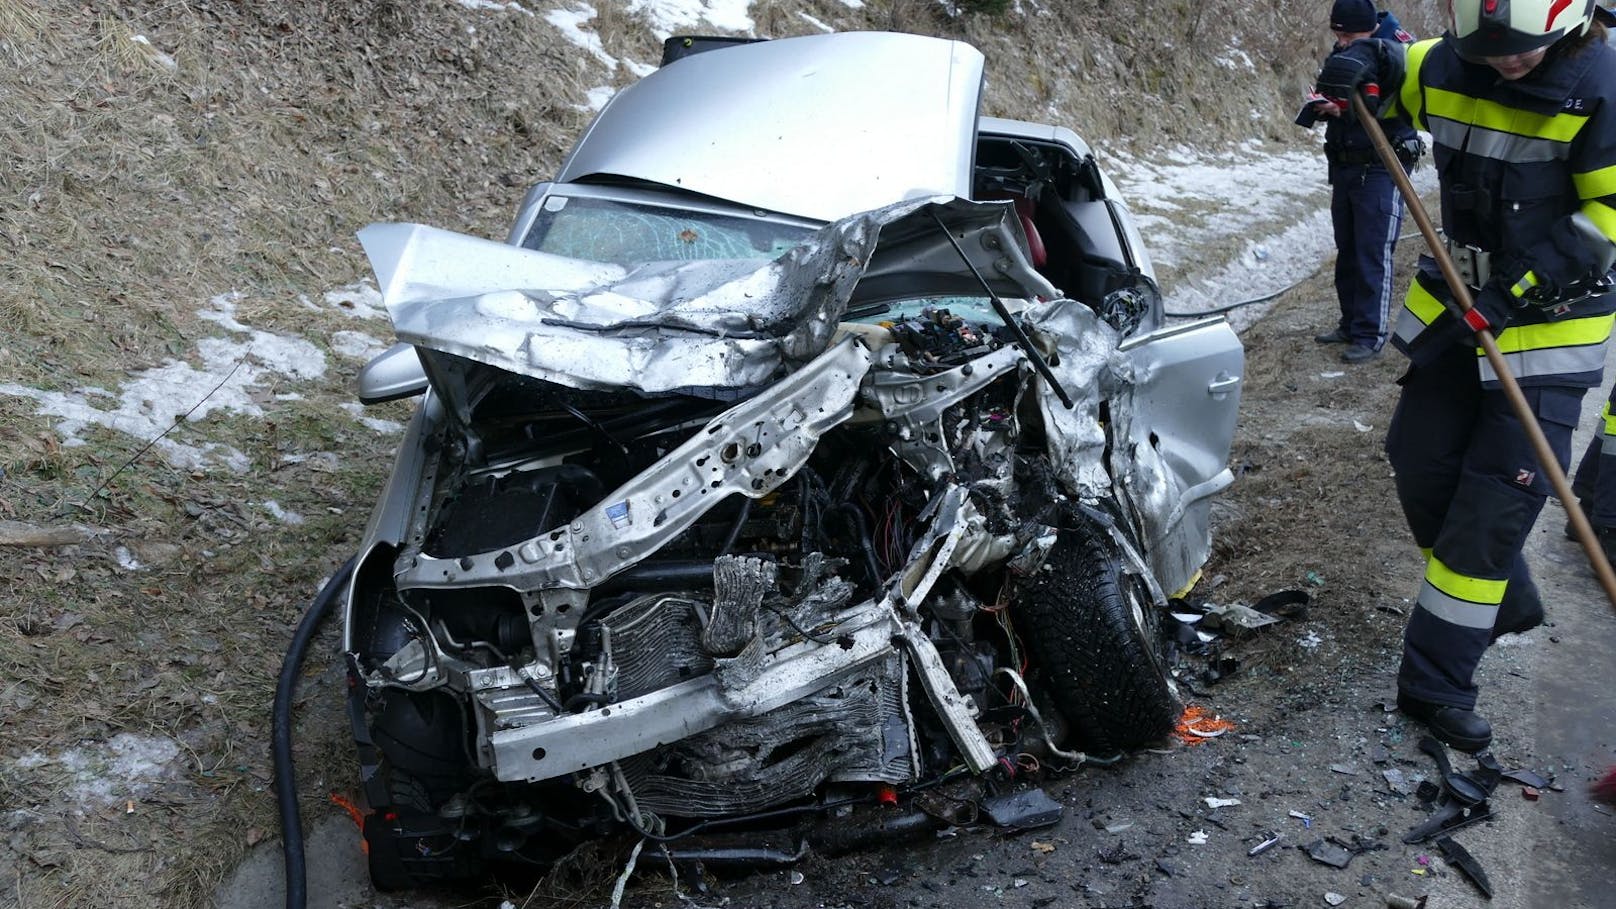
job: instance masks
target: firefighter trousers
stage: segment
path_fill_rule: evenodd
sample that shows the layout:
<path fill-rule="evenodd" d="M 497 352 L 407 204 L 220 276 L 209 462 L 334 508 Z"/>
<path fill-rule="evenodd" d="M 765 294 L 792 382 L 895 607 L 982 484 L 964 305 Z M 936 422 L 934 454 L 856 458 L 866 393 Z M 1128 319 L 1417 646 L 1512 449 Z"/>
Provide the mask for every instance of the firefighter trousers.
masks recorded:
<path fill-rule="evenodd" d="M 1538 464 L 1530 442 L 1504 394 L 1481 386 L 1475 347 L 1457 345 L 1425 367 L 1411 368 L 1401 381 L 1402 392 L 1387 433 L 1386 452 L 1394 470 L 1398 497 L 1416 543 L 1426 557 L 1423 581 L 1406 629 L 1398 683 L 1400 691 L 1431 703 L 1473 709 L 1477 694 L 1473 673 L 1496 633 L 1524 630 L 1542 621 L 1542 604 L 1520 551 L 1551 488 Z M 1541 385 L 1522 389 L 1563 470 L 1569 460 L 1570 444 L 1585 388 Z"/>
<path fill-rule="evenodd" d="M 1616 385 L 1613 385 L 1610 396 L 1602 412 L 1600 423 L 1580 461 L 1573 482 L 1573 491 L 1582 503 L 1589 521 L 1596 529 L 1616 529 L 1616 419 L 1611 418 L 1616 409 Z"/>

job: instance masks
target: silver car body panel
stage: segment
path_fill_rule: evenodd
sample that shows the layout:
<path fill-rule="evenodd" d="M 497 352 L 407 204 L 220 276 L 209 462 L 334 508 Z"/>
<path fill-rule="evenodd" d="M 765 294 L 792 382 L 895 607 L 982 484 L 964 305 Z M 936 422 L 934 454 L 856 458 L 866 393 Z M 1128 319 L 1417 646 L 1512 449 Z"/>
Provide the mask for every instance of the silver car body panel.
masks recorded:
<path fill-rule="evenodd" d="M 617 93 L 598 114 L 561 168 L 555 183 L 604 178 L 641 180 L 774 212 L 830 221 L 900 201 L 939 195 L 970 197 L 976 118 L 984 68 L 983 54 L 966 43 L 896 33 L 857 32 L 762 42 L 693 55 L 655 72 Z M 879 92 L 869 83 L 871 73 L 882 74 Z"/>
<path fill-rule="evenodd" d="M 524 726 L 494 731 L 488 736 L 488 761 L 497 778 L 507 781 L 537 781 L 592 768 L 747 717 L 757 717 L 820 690 L 885 657 L 899 644 L 912 663 L 925 693 L 971 770 L 981 773 L 996 764 L 993 748 L 973 721 L 978 707 L 960 692 L 919 620 L 919 609 L 975 529 L 972 506 L 962 487 L 950 486 L 935 498 L 928 528 L 912 548 L 910 565 L 891 585 L 884 599 L 864 601 L 825 619 L 836 641 L 825 643 L 804 640 L 777 644 L 772 650 L 760 636 L 747 645 L 731 667 L 722 665 L 713 673 L 612 704 L 609 708 L 549 718 Z"/>
<path fill-rule="evenodd" d="M 885 295 L 921 296 L 957 292 L 974 284 L 973 267 L 1002 295 L 1053 296 L 1056 290 L 1027 263 L 1021 229 L 1009 205 L 940 198 L 900 203 L 838 220 L 774 261 L 730 260 L 649 263 L 632 269 L 577 260 L 420 225 L 371 225 L 359 233 L 377 274 L 382 296 L 400 339 L 428 351 L 440 351 L 512 372 L 582 389 L 632 388 L 654 393 L 684 388 L 755 388 L 812 359 L 825 349 L 861 281 Z M 972 263 L 967 268 L 944 230 L 953 231 Z"/>
<path fill-rule="evenodd" d="M 847 338 L 801 370 L 716 417 L 686 442 L 574 520 L 521 543 L 486 553 L 466 553 L 440 559 L 417 553 L 395 579 L 400 588 L 440 588 L 470 585 L 500 585 L 523 591 L 555 587 L 588 589 L 651 555 L 727 497 L 739 493 L 756 499 L 768 495 L 795 474 L 825 432 L 849 418 L 857 389 L 869 366 L 869 354 L 855 339 Z"/>
<path fill-rule="evenodd" d="M 1111 413 L 1116 423 L 1111 465 L 1125 502 L 1137 519 L 1145 551 L 1158 582 L 1169 595 L 1188 586 L 1210 554 L 1210 497 L 1233 481 L 1225 460 L 1233 441 L 1234 421 L 1244 369 L 1243 347 L 1225 319 L 1213 318 L 1165 328 L 1124 342 L 1118 349 L 1123 381 Z"/>

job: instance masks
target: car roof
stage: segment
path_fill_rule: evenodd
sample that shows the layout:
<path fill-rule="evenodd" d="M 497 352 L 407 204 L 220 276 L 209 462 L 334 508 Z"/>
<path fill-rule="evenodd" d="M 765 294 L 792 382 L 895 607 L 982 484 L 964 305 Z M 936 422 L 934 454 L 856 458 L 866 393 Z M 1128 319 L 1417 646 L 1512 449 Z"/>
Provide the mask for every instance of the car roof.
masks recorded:
<path fill-rule="evenodd" d="M 780 39 L 713 50 L 679 59 L 618 93 L 601 111 L 562 166 L 555 182 L 621 179 L 651 182 L 774 212 L 827 221 L 908 199 L 939 195 L 969 196 L 984 59 L 980 51 L 962 42 L 899 33 L 853 32 Z"/>

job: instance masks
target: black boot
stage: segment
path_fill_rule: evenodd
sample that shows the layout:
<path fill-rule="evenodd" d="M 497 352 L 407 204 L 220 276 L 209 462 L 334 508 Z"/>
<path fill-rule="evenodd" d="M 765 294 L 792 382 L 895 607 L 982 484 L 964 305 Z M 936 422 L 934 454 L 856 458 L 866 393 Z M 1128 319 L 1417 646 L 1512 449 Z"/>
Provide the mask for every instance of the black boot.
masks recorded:
<path fill-rule="evenodd" d="M 1436 738 L 1459 751 L 1474 753 L 1487 748 L 1492 741 L 1492 728 L 1488 721 L 1472 710 L 1420 700 L 1400 691 L 1397 698 L 1398 709 L 1407 716 L 1425 724 Z"/>

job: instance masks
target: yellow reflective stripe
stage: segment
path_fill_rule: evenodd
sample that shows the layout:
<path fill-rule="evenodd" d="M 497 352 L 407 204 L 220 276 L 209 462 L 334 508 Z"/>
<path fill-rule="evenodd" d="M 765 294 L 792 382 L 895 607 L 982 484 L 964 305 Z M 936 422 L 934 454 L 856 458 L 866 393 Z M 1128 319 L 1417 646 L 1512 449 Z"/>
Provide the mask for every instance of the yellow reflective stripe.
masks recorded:
<path fill-rule="evenodd" d="M 1585 173 L 1573 174 L 1573 181 L 1580 199 L 1592 199 L 1616 193 L 1616 164 L 1608 167 Z"/>
<path fill-rule="evenodd" d="M 1600 344 L 1608 338 L 1616 319 L 1616 314 L 1607 314 L 1553 322 L 1521 325 L 1512 325 L 1497 338 L 1497 344 L 1501 353 L 1512 353 L 1549 348 Z"/>
<path fill-rule="evenodd" d="M 1431 558 L 1433 551 L 1433 547 L 1418 547 L 1422 555 L 1427 561 Z"/>
<path fill-rule="evenodd" d="M 1449 568 L 1438 558 L 1433 555 L 1428 561 L 1425 580 L 1444 595 L 1472 603 L 1493 605 L 1500 603 L 1508 583 L 1507 579 L 1496 580 L 1476 578 L 1461 574 Z"/>
<path fill-rule="evenodd" d="M 1581 205 L 1581 210 L 1606 237 L 1616 242 L 1616 209 L 1597 201 L 1586 201 Z"/>
<path fill-rule="evenodd" d="M 1495 102 L 1437 88 L 1427 88 L 1427 114 L 1514 135 L 1570 143 L 1589 119 L 1583 115 L 1561 113 L 1546 115 L 1509 107 Z"/>
<path fill-rule="evenodd" d="M 1540 283 L 1534 272 L 1529 270 L 1522 277 L 1511 289 L 1511 294 L 1517 298 L 1523 297 L 1525 293 L 1535 287 Z"/>
<path fill-rule="evenodd" d="M 1404 303 L 1405 308 L 1421 321 L 1424 325 L 1428 325 L 1445 311 L 1444 304 L 1423 287 L 1418 280 L 1411 282 Z"/>
<path fill-rule="evenodd" d="M 1604 425 L 1604 435 L 1611 436 L 1616 436 L 1616 419 L 1611 414 L 1609 401 L 1607 401 L 1602 410 L 1602 418 Z"/>
<path fill-rule="evenodd" d="M 1424 61 L 1429 51 L 1442 41 L 1439 37 L 1417 42 L 1407 48 L 1405 55 L 1405 76 L 1398 95 L 1399 105 L 1411 118 L 1415 126 L 1422 129 L 1426 128 L 1421 90 L 1423 81 L 1419 76 Z"/>

